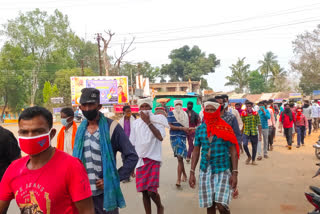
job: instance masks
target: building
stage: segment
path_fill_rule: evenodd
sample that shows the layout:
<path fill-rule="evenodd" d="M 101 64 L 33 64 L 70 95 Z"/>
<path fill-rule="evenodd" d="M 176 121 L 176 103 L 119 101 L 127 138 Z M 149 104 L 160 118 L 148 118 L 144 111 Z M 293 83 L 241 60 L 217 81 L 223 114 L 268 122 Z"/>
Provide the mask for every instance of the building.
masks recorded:
<path fill-rule="evenodd" d="M 173 95 L 182 95 L 193 92 L 197 94 L 200 94 L 201 91 L 200 90 L 201 81 L 189 81 L 185 82 L 177 82 L 157 83 L 150 83 L 150 89 L 155 93 L 154 95 L 172 94 Z"/>

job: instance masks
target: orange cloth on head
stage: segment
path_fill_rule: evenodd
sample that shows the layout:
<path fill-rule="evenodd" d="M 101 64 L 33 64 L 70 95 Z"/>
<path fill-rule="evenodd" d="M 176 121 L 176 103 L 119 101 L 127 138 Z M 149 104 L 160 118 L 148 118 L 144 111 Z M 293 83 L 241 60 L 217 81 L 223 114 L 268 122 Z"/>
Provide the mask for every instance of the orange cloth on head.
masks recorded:
<path fill-rule="evenodd" d="M 65 129 L 66 127 L 63 126 L 59 132 L 59 133 L 57 137 L 57 149 L 62 150 L 60 151 L 64 151 L 64 145 Z M 73 120 L 73 126 L 72 124 L 73 129 L 72 134 L 72 149 L 74 148 L 75 134 L 76 136 L 77 126 L 76 124 Z"/>
<path fill-rule="evenodd" d="M 205 111 L 203 112 L 204 114 L 204 121 L 207 126 L 207 137 L 213 136 L 216 135 L 218 139 L 219 138 L 223 139 L 224 141 L 228 141 L 235 145 L 238 157 L 239 159 L 239 145 L 237 139 L 231 126 L 222 119 L 221 120 L 220 114 L 220 110 L 221 106 L 213 113 L 209 113 Z"/>

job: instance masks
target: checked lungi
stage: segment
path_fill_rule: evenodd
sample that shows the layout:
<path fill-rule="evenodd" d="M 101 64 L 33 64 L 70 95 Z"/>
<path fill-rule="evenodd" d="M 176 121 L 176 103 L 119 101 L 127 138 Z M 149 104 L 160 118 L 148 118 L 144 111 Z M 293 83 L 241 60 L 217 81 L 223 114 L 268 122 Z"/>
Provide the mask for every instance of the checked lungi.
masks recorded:
<path fill-rule="evenodd" d="M 174 157 L 181 157 L 185 159 L 186 159 L 188 151 L 187 150 L 186 141 L 186 137 L 175 136 L 171 136 L 170 139 L 171 145 L 174 153 Z"/>
<path fill-rule="evenodd" d="M 228 207 L 229 204 L 231 200 L 232 195 L 232 191 L 230 188 L 229 180 L 231 175 L 230 170 L 227 170 L 216 174 L 212 174 L 211 168 L 210 165 L 207 169 L 207 172 L 202 172 L 204 171 L 200 170 L 199 183 L 199 199 L 200 207 L 203 208 L 208 208 L 212 207 L 215 203 L 219 203 L 223 205 Z"/>
<path fill-rule="evenodd" d="M 136 169 L 136 187 L 138 192 L 147 191 L 149 191 L 157 193 L 157 189 L 159 186 L 160 165 L 160 162 L 146 158 L 143 158 L 144 164 L 144 165 Z"/>

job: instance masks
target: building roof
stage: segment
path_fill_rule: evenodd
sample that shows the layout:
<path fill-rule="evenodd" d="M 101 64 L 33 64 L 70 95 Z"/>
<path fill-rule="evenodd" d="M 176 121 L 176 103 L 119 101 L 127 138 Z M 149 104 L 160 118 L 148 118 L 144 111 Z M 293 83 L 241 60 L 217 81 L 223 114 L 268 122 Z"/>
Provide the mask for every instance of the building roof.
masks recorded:
<path fill-rule="evenodd" d="M 250 101 L 252 102 L 256 102 L 259 101 L 262 95 L 263 94 L 248 94 L 244 96 L 246 97 L 245 98 Z"/>

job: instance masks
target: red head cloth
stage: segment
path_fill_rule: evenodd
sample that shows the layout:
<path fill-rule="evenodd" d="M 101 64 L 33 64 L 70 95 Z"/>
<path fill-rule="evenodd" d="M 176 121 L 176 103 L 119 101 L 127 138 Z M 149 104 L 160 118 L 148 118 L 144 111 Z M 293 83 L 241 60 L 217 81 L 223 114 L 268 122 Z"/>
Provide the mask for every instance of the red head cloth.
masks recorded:
<path fill-rule="evenodd" d="M 219 138 L 223 139 L 224 141 L 228 141 L 235 145 L 237 151 L 238 159 L 239 157 L 239 145 L 236 137 L 233 130 L 230 125 L 225 122 L 220 116 L 220 110 L 221 106 L 213 113 L 209 113 L 205 111 L 203 112 L 204 114 L 204 122 L 206 123 L 207 127 L 207 134 L 208 138 L 215 135 Z"/>

